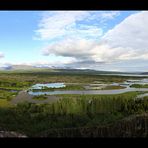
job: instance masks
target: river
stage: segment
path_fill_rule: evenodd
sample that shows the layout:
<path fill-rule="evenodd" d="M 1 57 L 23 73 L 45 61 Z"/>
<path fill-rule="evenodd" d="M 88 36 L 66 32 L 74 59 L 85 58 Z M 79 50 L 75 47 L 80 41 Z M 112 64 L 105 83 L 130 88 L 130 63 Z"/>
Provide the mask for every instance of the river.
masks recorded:
<path fill-rule="evenodd" d="M 96 85 L 100 85 L 104 86 L 108 85 L 115 86 L 123 86 L 127 88 L 121 89 L 104 90 L 92 90 L 94 89 L 90 90 L 89 89 L 87 90 L 63 90 L 47 91 L 41 91 L 39 90 L 43 88 L 41 87 L 47 86 L 45 87 L 50 87 L 54 88 L 55 85 L 56 87 L 57 88 L 64 87 L 67 85 L 63 83 L 58 83 L 42 84 L 37 84 L 31 87 L 34 88 L 38 88 L 40 89 L 36 92 L 30 91 L 32 90 L 28 91 L 28 94 L 33 95 L 49 95 L 66 94 L 119 94 L 127 92 L 136 91 L 148 91 L 148 88 L 131 88 L 130 86 L 133 84 L 148 84 L 148 79 L 140 79 L 138 80 L 126 80 L 125 82 L 121 83 L 104 84 L 90 84 L 89 87 L 90 88 Z"/>
<path fill-rule="evenodd" d="M 44 95 L 44 94 L 48 95 L 52 95 L 65 94 L 119 94 L 127 92 L 136 91 L 148 91 L 148 88 L 126 88 L 124 89 L 108 90 L 70 90 L 72 91 L 67 90 L 63 90 L 59 91 L 61 90 L 57 91 L 59 90 L 55 91 L 41 92 L 35 92 L 29 91 L 28 93 L 31 95 L 36 95 L 34 96 L 39 95 Z"/>

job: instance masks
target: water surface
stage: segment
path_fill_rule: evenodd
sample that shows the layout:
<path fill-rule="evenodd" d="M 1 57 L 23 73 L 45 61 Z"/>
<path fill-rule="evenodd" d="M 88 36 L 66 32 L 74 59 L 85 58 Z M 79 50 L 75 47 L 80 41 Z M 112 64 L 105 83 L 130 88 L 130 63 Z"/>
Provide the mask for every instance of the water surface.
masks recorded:
<path fill-rule="evenodd" d="M 35 89 L 43 89 L 44 87 L 53 88 L 61 88 L 67 86 L 63 83 L 54 83 L 40 84 L 39 83 L 34 85 L 30 88 Z"/>
<path fill-rule="evenodd" d="M 40 92 L 31 92 L 33 91 L 27 92 L 31 95 L 44 95 L 44 94 L 48 95 L 52 95 L 65 94 L 83 94 L 81 95 L 86 94 L 119 94 L 127 92 L 136 91 L 148 91 L 148 88 L 128 88 L 124 89 L 110 90 L 70 90 L 72 91 L 66 90 L 56 91 Z"/>

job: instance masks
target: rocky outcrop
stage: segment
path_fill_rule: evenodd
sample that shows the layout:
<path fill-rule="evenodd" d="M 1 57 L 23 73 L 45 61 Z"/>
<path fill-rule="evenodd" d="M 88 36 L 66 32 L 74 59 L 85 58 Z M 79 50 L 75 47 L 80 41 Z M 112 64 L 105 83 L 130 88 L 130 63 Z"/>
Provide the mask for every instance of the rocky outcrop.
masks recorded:
<path fill-rule="evenodd" d="M 0 131 L 0 138 L 5 138 L 7 137 L 14 138 L 12 137 L 17 138 L 26 138 L 27 136 L 22 134 L 11 131 Z"/>

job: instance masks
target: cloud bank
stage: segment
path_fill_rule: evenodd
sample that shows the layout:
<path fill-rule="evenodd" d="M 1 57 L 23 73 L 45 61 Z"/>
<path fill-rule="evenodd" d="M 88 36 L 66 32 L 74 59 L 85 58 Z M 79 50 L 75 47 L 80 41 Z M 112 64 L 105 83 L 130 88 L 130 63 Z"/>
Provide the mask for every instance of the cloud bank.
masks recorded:
<path fill-rule="evenodd" d="M 50 42 L 47 46 L 43 48 L 43 55 L 49 56 L 47 55 L 53 54 L 59 56 L 68 57 L 74 59 L 74 62 L 72 62 L 68 65 L 78 66 L 78 62 L 81 66 L 80 67 L 91 64 L 99 68 L 103 64 L 114 64 L 115 62 L 119 62 L 132 61 L 136 61 L 138 64 L 138 60 L 143 60 L 148 61 L 148 41 L 147 43 L 148 35 L 148 12 L 146 11 L 135 13 L 129 16 L 122 21 L 104 34 L 103 30 L 100 26 L 93 23 L 93 20 L 98 20 L 98 24 L 103 23 L 109 19 L 113 19 L 121 13 L 117 12 L 112 12 L 108 13 L 102 12 L 103 13 L 97 12 L 93 13 L 88 11 L 87 12 L 83 12 L 58 12 L 50 14 L 46 13 L 40 22 L 39 29 L 35 31 L 38 35 L 39 39 L 44 40 L 50 41 L 56 39 L 54 42 Z M 89 22 L 92 22 L 90 25 Z"/>

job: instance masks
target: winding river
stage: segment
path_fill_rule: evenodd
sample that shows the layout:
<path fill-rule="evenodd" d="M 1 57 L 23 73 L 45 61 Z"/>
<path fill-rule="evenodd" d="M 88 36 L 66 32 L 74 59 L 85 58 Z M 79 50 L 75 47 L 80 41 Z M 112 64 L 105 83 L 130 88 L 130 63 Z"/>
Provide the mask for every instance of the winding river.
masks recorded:
<path fill-rule="evenodd" d="M 109 84 L 111 85 L 117 86 L 115 85 L 121 86 L 125 86 L 125 88 L 123 89 L 105 90 L 88 90 L 90 89 L 82 90 L 59 90 L 43 92 L 40 90 L 43 89 L 45 87 L 49 86 L 51 87 L 56 86 L 56 88 L 64 87 L 66 86 L 62 83 L 58 83 L 54 84 L 55 83 L 45 84 L 37 84 L 30 88 L 36 88 L 40 89 L 36 92 L 32 92 L 34 91 L 28 90 L 20 91 L 16 97 L 11 101 L 13 104 L 17 104 L 19 102 L 27 101 L 33 103 L 45 103 L 58 100 L 60 98 L 58 95 L 58 97 L 55 95 L 62 94 L 79 94 L 83 95 L 88 94 L 100 94 L 104 95 L 119 94 L 127 92 L 141 91 L 146 93 L 142 94 L 141 94 L 136 97 L 137 99 L 139 98 L 143 98 L 144 96 L 148 96 L 148 88 L 131 88 L 130 85 L 139 83 L 140 84 L 148 84 L 148 79 L 144 79 L 140 80 L 128 80 L 123 83 L 120 84 L 116 83 Z M 39 95 L 45 95 L 45 94 L 47 95 L 47 99 L 45 100 L 34 100 L 33 97 Z M 91 84 L 90 83 L 90 87 L 93 86 L 91 87 L 95 86 Z M 96 83 L 95 85 L 96 86 Z M 106 87 L 106 84 L 105 85 Z"/>
<path fill-rule="evenodd" d="M 115 86 L 123 86 L 126 88 L 122 89 L 105 90 L 88 90 L 90 89 L 86 90 L 63 90 L 47 91 L 43 91 L 45 92 L 40 91 L 41 90 L 43 86 L 50 87 L 48 86 L 52 87 L 56 86 L 56 88 L 65 87 L 64 83 L 59 83 L 43 84 L 37 84 L 32 87 L 33 88 L 39 88 L 39 90 L 39 91 L 35 92 L 31 91 L 28 91 L 28 94 L 36 96 L 37 95 L 50 95 L 67 94 L 119 94 L 127 92 L 138 91 L 148 91 L 148 88 L 131 88 L 130 86 L 133 84 L 148 84 L 148 79 L 142 79 L 138 80 L 128 80 L 122 83 L 113 83 L 108 85 Z M 89 88 L 93 87 L 91 83 L 90 85 Z M 105 84 L 101 84 L 105 86 L 107 85 Z M 101 85 L 99 84 L 93 84 L 96 85 Z M 40 87 L 41 85 L 42 87 Z"/>
<path fill-rule="evenodd" d="M 41 92 L 39 91 L 40 92 L 35 92 L 29 91 L 28 94 L 33 95 L 44 95 L 44 94 L 48 95 L 52 95 L 65 94 L 119 94 L 127 92 L 136 91 L 148 91 L 148 88 L 126 88 L 124 89 L 108 90 L 74 90 L 68 91 L 70 90 L 56 91 Z"/>

